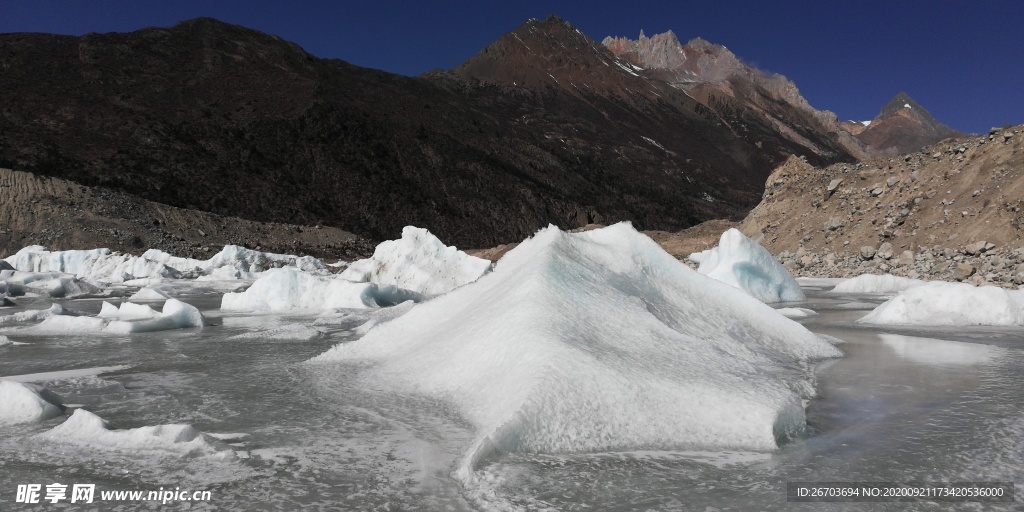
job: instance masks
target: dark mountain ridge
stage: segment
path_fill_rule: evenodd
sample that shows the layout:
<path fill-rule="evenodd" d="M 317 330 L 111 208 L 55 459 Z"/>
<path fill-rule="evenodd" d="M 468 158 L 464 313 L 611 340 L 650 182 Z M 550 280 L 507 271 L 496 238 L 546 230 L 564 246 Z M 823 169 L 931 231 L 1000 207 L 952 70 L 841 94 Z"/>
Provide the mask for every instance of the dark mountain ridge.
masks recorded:
<path fill-rule="evenodd" d="M 41 34 L 0 34 L 0 167 L 64 178 L 87 185 L 109 187 L 165 204 L 255 220 L 336 226 L 373 239 L 394 238 L 407 223 L 427 227 L 449 243 L 473 247 L 521 239 L 550 222 L 567 229 L 591 222 L 630 220 L 643 229 L 680 229 L 710 218 L 738 218 L 757 202 L 767 174 L 790 154 L 805 155 L 815 166 L 852 158 L 846 153 L 819 155 L 761 125 L 741 132 L 668 83 L 645 77 L 561 19 L 532 20 L 453 71 L 406 77 L 312 56 L 293 43 L 249 29 L 203 18 L 164 28 L 76 37 Z"/>

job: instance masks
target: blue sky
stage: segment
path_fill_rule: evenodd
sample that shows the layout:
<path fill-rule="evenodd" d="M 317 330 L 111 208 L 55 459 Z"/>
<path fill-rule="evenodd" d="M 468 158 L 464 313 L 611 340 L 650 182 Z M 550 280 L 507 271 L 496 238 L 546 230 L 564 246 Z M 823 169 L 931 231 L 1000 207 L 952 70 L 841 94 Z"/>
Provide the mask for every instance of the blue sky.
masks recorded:
<path fill-rule="evenodd" d="M 697 36 L 724 45 L 750 64 L 791 78 L 814 108 L 833 110 L 843 119 L 870 120 L 895 93 L 906 91 L 939 120 L 961 131 L 981 132 L 998 125 L 1024 123 L 1024 2 L 1000 0 L 978 2 L 933 0 L 847 1 L 708 1 L 564 2 L 525 0 L 513 2 L 465 1 L 434 2 L 344 1 L 110 1 L 0 0 L 0 32 L 47 32 L 78 35 L 90 32 L 129 31 L 148 26 L 167 26 L 189 18 L 208 16 L 272 33 L 302 45 L 310 54 L 411 76 L 436 68 L 452 68 L 527 19 L 556 13 L 598 41 L 609 35 L 636 37 L 642 28 L 648 35 L 671 29 L 684 41 Z"/>

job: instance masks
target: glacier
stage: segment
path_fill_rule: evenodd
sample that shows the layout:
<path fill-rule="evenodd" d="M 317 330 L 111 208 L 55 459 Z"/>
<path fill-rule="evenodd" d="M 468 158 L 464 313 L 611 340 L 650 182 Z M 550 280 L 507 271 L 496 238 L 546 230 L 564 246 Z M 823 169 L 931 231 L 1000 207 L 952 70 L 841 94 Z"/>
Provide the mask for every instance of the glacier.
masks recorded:
<path fill-rule="evenodd" d="M 425 395 L 453 402 L 478 433 L 454 473 L 461 481 L 473 481 L 475 468 L 492 455 L 508 452 L 570 453 L 640 449 L 774 450 L 781 440 L 800 434 L 807 427 L 802 401 L 814 395 L 812 361 L 843 356 L 833 345 L 744 292 L 689 269 L 627 223 L 580 233 L 566 233 L 551 225 L 503 256 L 493 271 L 474 282 L 415 306 L 402 316 L 375 327 L 357 341 L 340 344 L 311 360 L 310 364 L 360 363 L 363 377 L 372 387 Z"/>
<path fill-rule="evenodd" d="M 908 288 L 877 307 L 857 322 L 884 325 L 962 326 L 981 325 L 998 326 L 1015 326 L 1024 325 L 1024 290 L 1008 290 L 993 286 L 978 287 L 965 283 L 932 282 Z"/>
<path fill-rule="evenodd" d="M 689 259 L 699 264 L 698 272 L 745 291 L 763 302 L 776 302 L 803 301 L 806 297 L 795 279 L 768 251 L 735 228 L 731 228 L 722 234 L 718 245 L 714 248 L 689 255 Z"/>

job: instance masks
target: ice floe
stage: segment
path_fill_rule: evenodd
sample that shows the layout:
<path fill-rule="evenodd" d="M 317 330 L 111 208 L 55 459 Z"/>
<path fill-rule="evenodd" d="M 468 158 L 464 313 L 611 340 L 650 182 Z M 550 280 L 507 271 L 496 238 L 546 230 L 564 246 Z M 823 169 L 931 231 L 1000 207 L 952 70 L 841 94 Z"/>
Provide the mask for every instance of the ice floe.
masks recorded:
<path fill-rule="evenodd" d="M 159 301 L 168 299 L 170 296 L 165 288 L 154 286 L 148 286 L 141 289 L 128 298 L 131 300 L 154 301 Z"/>
<path fill-rule="evenodd" d="M 877 307 L 858 321 L 862 323 L 888 325 L 968 326 L 975 325 L 1010 326 L 1015 325 L 1024 325 L 1024 290 L 1008 290 L 993 286 L 976 287 L 967 283 L 932 282 L 908 288 Z"/>
<path fill-rule="evenodd" d="M 922 285 L 928 283 L 926 281 L 887 274 L 882 275 L 864 274 L 859 276 L 846 280 L 837 284 L 832 291 L 838 293 L 890 294 L 900 292 L 912 287 Z"/>
<path fill-rule="evenodd" d="M 64 408 L 59 397 L 45 388 L 37 385 L 4 380 L 0 380 L 0 424 L 8 424 L 38 422 L 59 416 L 63 414 Z"/>
<path fill-rule="evenodd" d="M 313 364 L 342 361 L 370 363 L 361 376 L 373 385 L 452 400 L 479 433 L 455 474 L 465 481 L 473 479 L 473 469 L 489 455 L 511 451 L 561 453 L 640 449 L 773 450 L 779 441 L 806 429 L 802 400 L 814 395 L 809 361 L 842 356 L 834 346 L 742 291 L 694 272 L 626 223 L 571 235 L 549 226 L 504 256 L 493 272 L 470 284 L 416 306 L 399 318 L 377 327 L 356 341 L 340 344 L 313 360 Z"/>
<path fill-rule="evenodd" d="M 84 409 L 77 409 L 66 421 L 50 430 L 36 435 L 36 439 L 77 445 L 90 448 L 180 456 L 206 456 L 225 459 L 234 459 L 234 452 L 207 438 L 202 432 L 187 424 L 172 424 L 149 426 L 120 430 L 114 428 L 100 417 Z"/>
<path fill-rule="evenodd" d="M 189 328 L 200 328 L 206 325 L 206 320 L 196 307 L 174 299 L 167 299 L 161 312 L 155 315 L 148 315 L 142 310 L 143 306 L 132 304 L 126 308 L 123 304 L 114 315 L 111 304 L 101 309 L 101 316 L 77 316 L 51 315 L 45 318 L 38 324 L 18 330 L 19 334 L 71 334 L 88 332 L 114 334 L 127 334 Z"/>
<path fill-rule="evenodd" d="M 268 329 L 262 329 L 228 337 L 227 339 L 274 339 L 298 341 L 308 341 L 322 337 L 324 333 L 314 328 L 300 324 L 289 324 Z"/>
<path fill-rule="evenodd" d="M 468 255 L 454 247 L 446 246 L 426 229 L 406 225 L 400 239 L 383 242 L 377 246 L 372 257 L 352 263 L 339 277 L 350 281 L 374 283 L 380 285 L 389 285 L 431 296 L 442 294 L 474 281 L 491 270 L 491 261 Z"/>
<path fill-rule="evenodd" d="M 120 365 L 116 366 L 97 367 L 68 370 L 60 370 L 27 374 L 6 376 L 0 377 L 0 380 L 5 380 L 15 382 L 28 383 L 57 381 L 94 376 L 128 369 L 131 366 L 125 365 Z"/>
<path fill-rule="evenodd" d="M 717 247 L 690 255 L 691 260 L 699 263 L 699 272 L 720 281 L 741 289 L 764 302 L 805 301 L 805 296 L 798 283 L 788 271 L 764 248 L 744 235 L 739 230 L 732 228 L 723 233 Z"/>
<path fill-rule="evenodd" d="M 85 313 L 71 309 L 59 304 L 52 304 L 48 309 L 40 310 L 28 310 L 6 315 L 0 316 L 0 325 L 30 322 L 38 322 L 53 316 L 81 316 Z"/>
<path fill-rule="evenodd" d="M 39 295 L 57 298 L 72 298 L 98 294 L 102 292 L 100 288 L 67 274 L 63 274 L 59 272 L 27 272 L 12 270 L 0 270 L 0 295 L 18 296 L 25 295 Z"/>
<path fill-rule="evenodd" d="M 317 276 L 289 268 L 268 270 L 244 292 L 224 294 L 220 309 L 228 311 L 265 311 L 316 310 L 346 308 L 372 308 L 397 304 L 409 300 L 422 301 L 421 294 L 394 286 L 363 282 L 358 283 L 336 277 Z"/>

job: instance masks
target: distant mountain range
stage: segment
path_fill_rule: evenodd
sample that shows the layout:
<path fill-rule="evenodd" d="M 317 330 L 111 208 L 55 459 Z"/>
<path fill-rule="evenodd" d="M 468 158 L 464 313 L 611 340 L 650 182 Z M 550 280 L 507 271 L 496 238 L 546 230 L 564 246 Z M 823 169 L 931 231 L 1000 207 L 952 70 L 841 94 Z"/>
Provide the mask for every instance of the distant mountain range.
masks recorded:
<path fill-rule="evenodd" d="M 447 242 L 474 248 L 519 240 L 550 222 L 565 228 L 629 219 L 642 229 L 677 230 L 711 218 L 739 218 L 757 203 L 769 172 L 790 155 L 804 156 L 812 165 L 827 165 L 917 147 L 952 133 L 907 97 L 911 112 L 887 107 L 870 126 L 848 127 L 831 113 L 812 109 L 789 80 L 748 68 L 726 49 L 699 39 L 682 46 L 673 34 L 596 42 L 556 16 L 527 22 L 454 69 L 406 77 L 316 57 L 275 36 L 206 18 L 124 34 L 90 34 L 80 37 L 39 34 L 0 34 L 0 166 L 114 189 L 165 204 L 255 220 L 336 226 L 375 240 L 394 238 L 407 223 L 429 228 Z"/>

